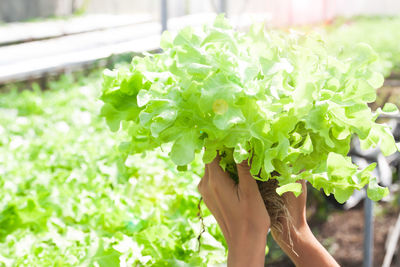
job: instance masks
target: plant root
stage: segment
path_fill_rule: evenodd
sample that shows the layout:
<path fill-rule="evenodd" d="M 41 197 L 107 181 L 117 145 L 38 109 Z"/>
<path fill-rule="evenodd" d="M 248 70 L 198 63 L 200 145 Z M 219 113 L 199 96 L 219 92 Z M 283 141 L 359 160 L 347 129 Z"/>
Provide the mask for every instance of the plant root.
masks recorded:
<path fill-rule="evenodd" d="M 289 245 L 287 244 L 297 256 L 297 254 L 293 248 L 293 241 L 291 237 L 290 230 L 293 226 L 292 219 L 284 201 L 284 198 L 277 193 L 276 190 L 279 187 L 278 180 L 274 179 L 270 179 L 267 181 L 261 181 L 257 180 L 257 184 L 262 197 L 266 208 L 270 217 L 271 225 L 271 230 L 277 232 L 284 234 L 286 232 L 288 236 Z M 282 223 L 282 219 L 284 218 L 287 223 Z"/>

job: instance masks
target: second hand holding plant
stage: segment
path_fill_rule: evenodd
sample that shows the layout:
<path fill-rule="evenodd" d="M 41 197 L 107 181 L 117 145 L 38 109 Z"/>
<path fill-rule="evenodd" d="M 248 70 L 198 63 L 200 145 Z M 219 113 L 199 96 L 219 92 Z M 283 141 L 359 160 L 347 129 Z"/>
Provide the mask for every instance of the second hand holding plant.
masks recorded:
<path fill-rule="evenodd" d="M 302 184 L 302 193 L 297 197 L 291 192 L 284 193 L 282 197 L 289 214 L 289 217 L 283 216 L 278 219 L 278 223 L 282 225 L 282 231 L 278 231 L 274 228 L 271 228 L 271 233 L 275 241 L 288 256 L 296 266 L 305 266 L 312 267 L 325 266 L 334 267 L 339 266 L 332 256 L 328 252 L 320 243 L 313 234 L 307 222 L 306 215 L 307 188 L 305 179 L 298 182 Z"/>

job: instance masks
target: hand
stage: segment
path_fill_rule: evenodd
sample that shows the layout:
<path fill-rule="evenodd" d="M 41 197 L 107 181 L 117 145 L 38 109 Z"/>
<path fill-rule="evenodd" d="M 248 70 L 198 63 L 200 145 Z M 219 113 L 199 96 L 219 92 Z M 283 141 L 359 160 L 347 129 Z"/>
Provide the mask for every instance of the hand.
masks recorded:
<path fill-rule="evenodd" d="M 198 189 L 201 194 L 206 205 L 214 216 L 220 227 L 228 245 L 228 266 L 264 266 L 266 239 L 270 223 L 270 218 L 265 207 L 256 182 L 250 173 L 250 168 L 246 162 L 237 165 L 239 180 L 238 185 L 219 165 L 219 157 L 217 156 L 212 163 L 206 165 L 205 170 L 205 174 L 198 186 Z"/>
<path fill-rule="evenodd" d="M 278 220 L 282 225 L 282 231 L 271 230 L 272 236 L 285 253 L 289 256 L 295 265 L 299 267 L 305 266 L 309 267 L 332 266 L 339 266 L 334 259 L 319 242 L 315 237 L 307 224 L 306 215 L 306 209 L 307 189 L 305 180 L 298 181 L 302 184 L 302 193 L 296 198 L 292 192 L 288 192 L 283 195 L 285 205 L 288 210 L 290 217 L 282 217 Z"/>
<path fill-rule="evenodd" d="M 302 193 L 297 197 L 291 192 L 283 194 L 284 203 L 289 213 L 290 218 L 285 217 L 283 216 L 279 217 L 278 221 L 282 226 L 282 231 L 271 230 L 272 235 L 276 242 L 280 245 L 282 249 L 285 247 L 292 248 L 291 241 L 295 238 L 301 235 L 301 233 L 308 230 L 308 226 L 306 218 L 306 209 L 307 189 L 305 180 L 300 180 L 302 181 L 298 181 L 302 186 Z"/>

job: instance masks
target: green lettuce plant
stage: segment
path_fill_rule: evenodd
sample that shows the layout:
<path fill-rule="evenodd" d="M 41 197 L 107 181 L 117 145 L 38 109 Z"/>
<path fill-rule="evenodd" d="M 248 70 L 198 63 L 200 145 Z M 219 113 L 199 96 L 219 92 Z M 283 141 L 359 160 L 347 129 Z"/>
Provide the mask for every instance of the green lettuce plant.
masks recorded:
<path fill-rule="evenodd" d="M 349 151 L 351 138 L 357 134 L 363 149 L 379 145 L 385 156 L 398 151 L 395 142 L 387 126 L 375 123 L 379 112 L 397 112 L 396 108 L 389 106 L 373 114 L 367 104 L 376 100 L 376 91 L 383 83 L 383 76 L 372 67 L 378 57 L 368 44 L 357 44 L 352 52 L 340 57 L 328 52 L 323 41 L 317 36 L 308 36 L 297 33 L 265 32 L 263 25 L 253 25 L 247 33 L 236 32 L 223 17 L 218 16 L 212 25 L 206 25 L 199 29 L 186 27 L 175 36 L 168 32 L 163 35 L 161 43 L 162 53 L 134 58 L 130 67 L 105 71 L 101 100 L 105 103 L 101 111 L 112 131 L 117 131 L 121 128 L 131 137 L 129 141 L 121 144 L 121 149 L 129 154 L 141 153 L 160 147 L 168 151 L 173 162 L 181 169 L 194 160 L 196 153 L 203 153 L 203 163 L 211 162 L 219 152 L 222 158 L 219 164 L 235 178 L 235 164 L 247 160 L 251 165 L 251 174 L 258 180 L 278 179 L 280 187 L 276 190 L 280 194 L 289 191 L 299 194 L 302 187 L 295 181 L 306 178 L 316 189 L 323 189 L 326 194 L 333 194 L 340 203 L 346 201 L 355 189 L 360 189 L 368 184 L 368 196 L 374 200 L 379 200 L 388 193 L 388 189 L 380 187 L 371 173 L 375 163 L 361 170 L 346 156 Z"/>

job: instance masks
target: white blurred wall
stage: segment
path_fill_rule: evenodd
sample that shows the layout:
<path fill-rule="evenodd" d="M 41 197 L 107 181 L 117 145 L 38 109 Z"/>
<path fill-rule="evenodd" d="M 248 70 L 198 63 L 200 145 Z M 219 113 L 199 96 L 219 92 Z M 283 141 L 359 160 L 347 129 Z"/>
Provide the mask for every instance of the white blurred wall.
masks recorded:
<path fill-rule="evenodd" d="M 400 15 L 400 0 L 229 0 L 229 6 L 228 14 L 232 16 L 243 14 L 243 9 L 238 8 L 243 2 L 245 5 L 244 12 L 253 13 L 264 13 L 269 15 L 270 24 L 279 25 L 302 24 L 317 22 L 331 19 L 337 16 L 349 16 L 365 14 L 372 15 Z"/>
<path fill-rule="evenodd" d="M 228 8 L 227 12 L 229 16 L 234 17 L 242 15 L 246 13 L 257 14 L 262 14 L 269 18 L 271 24 L 281 25 L 310 23 L 329 19 L 339 15 L 348 16 L 363 14 L 400 14 L 400 0 L 226 0 Z M 0 0 L 0 20 L 6 21 L 21 20 L 37 16 L 65 15 L 81 7 L 88 13 L 108 13 L 117 14 L 126 13 L 130 14 L 139 13 L 145 13 L 152 14 L 155 19 L 159 19 L 161 0 Z M 219 7 L 220 0 L 168 0 L 169 17 L 173 17 L 202 12 L 215 12 Z"/>
<path fill-rule="evenodd" d="M 337 13 L 344 15 L 349 16 L 357 14 L 387 14 L 391 15 L 400 14 L 400 0 L 336 0 L 336 5 L 336 9 Z"/>

